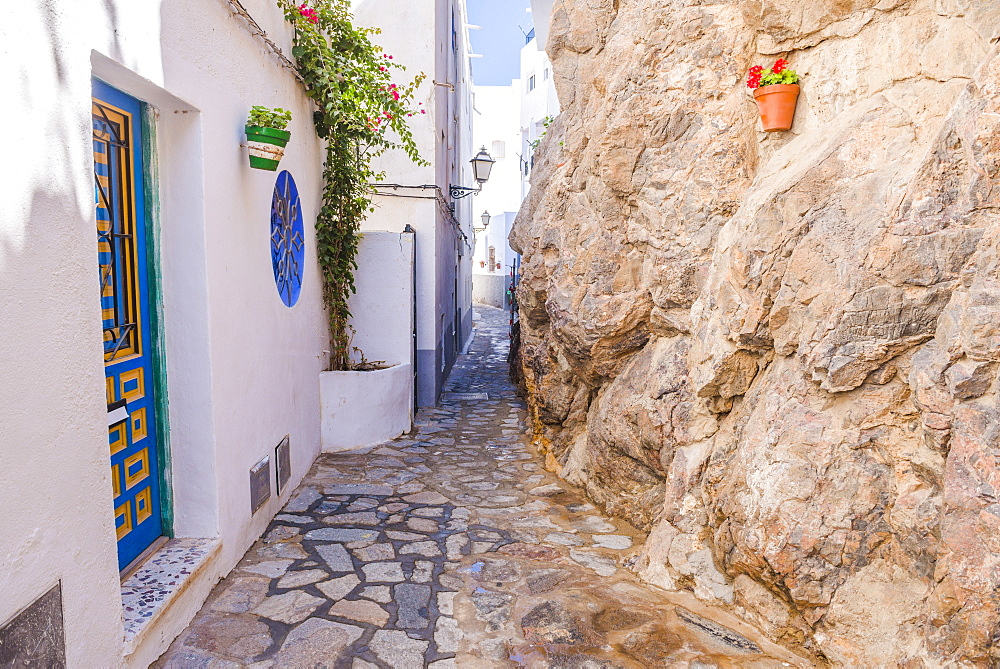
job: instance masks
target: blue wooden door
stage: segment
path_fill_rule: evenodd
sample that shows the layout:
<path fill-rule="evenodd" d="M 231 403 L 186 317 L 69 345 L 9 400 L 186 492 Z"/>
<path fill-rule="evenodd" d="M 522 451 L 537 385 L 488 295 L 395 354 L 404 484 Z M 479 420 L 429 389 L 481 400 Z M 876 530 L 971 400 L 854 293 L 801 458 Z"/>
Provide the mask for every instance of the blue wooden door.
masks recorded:
<path fill-rule="evenodd" d="M 113 505 L 118 545 L 119 569 L 125 569 L 163 533 L 153 376 L 149 295 L 141 145 L 140 102 L 100 81 L 93 81 L 93 140 L 98 256 L 108 411 L 110 461 L 114 499 Z"/>

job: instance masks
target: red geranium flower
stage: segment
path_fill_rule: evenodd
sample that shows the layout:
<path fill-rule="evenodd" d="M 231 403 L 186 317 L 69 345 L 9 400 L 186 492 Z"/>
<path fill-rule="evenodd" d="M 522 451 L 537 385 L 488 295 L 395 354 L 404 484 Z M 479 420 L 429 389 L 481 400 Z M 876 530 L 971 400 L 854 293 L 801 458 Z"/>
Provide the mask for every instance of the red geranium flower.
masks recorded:
<path fill-rule="evenodd" d="M 754 66 L 749 69 L 749 74 L 746 84 L 750 89 L 756 89 L 765 86 L 780 84 L 794 84 L 798 82 L 798 77 L 797 73 L 788 68 L 788 61 L 784 59 L 779 58 L 770 69 L 765 70 L 762 66 Z"/>

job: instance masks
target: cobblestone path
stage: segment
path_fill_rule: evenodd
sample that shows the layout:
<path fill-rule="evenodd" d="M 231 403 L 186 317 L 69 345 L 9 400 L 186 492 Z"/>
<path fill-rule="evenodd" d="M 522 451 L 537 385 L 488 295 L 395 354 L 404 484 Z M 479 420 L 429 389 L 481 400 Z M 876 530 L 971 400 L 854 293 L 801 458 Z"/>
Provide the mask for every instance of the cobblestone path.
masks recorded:
<path fill-rule="evenodd" d="M 164 667 L 344 667 L 349 669 L 447 667 L 777 667 L 803 664 L 723 614 L 641 584 L 628 568 L 644 536 L 624 522 L 605 517 L 573 489 L 545 471 L 528 444 L 525 407 L 506 378 L 507 328 L 505 312 L 481 307 L 474 346 L 457 364 L 440 407 L 419 412 L 415 433 L 364 451 L 321 455 L 294 496 L 231 574 L 217 586 L 201 612 L 156 665 Z"/>

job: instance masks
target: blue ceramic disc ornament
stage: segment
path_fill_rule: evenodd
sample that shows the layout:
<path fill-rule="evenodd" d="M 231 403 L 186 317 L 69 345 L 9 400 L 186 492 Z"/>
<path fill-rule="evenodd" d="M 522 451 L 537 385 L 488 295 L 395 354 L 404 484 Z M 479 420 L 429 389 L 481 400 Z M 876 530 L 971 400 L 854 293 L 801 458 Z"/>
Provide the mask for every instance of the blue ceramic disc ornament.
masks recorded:
<path fill-rule="evenodd" d="M 301 291 L 304 261 L 304 234 L 300 200 L 295 182 L 290 173 L 286 170 L 278 175 L 272 199 L 271 226 L 271 255 L 275 281 L 280 297 L 286 306 L 291 307 L 296 304 Z"/>

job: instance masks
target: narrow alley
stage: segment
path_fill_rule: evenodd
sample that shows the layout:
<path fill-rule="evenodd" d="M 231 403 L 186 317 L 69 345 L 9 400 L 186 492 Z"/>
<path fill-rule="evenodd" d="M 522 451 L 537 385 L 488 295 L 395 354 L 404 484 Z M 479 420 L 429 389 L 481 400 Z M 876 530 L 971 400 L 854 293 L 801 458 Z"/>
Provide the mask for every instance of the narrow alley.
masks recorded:
<path fill-rule="evenodd" d="M 176 668 L 246 666 L 271 667 L 542 667 L 785 666 L 805 664 L 724 614 L 640 583 L 629 568 L 644 537 L 624 522 L 605 517 L 579 493 L 544 470 L 528 441 L 525 406 L 507 378 L 508 325 L 504 311 L 480 307 L 472 352 L 460 358 L 440 406 L 420 413 L 414 432 L 386 444 L 344 454 L 322 454 L 294 496 L 228 578 L 219 583 L 198 616 L 155 666 Z"/>

